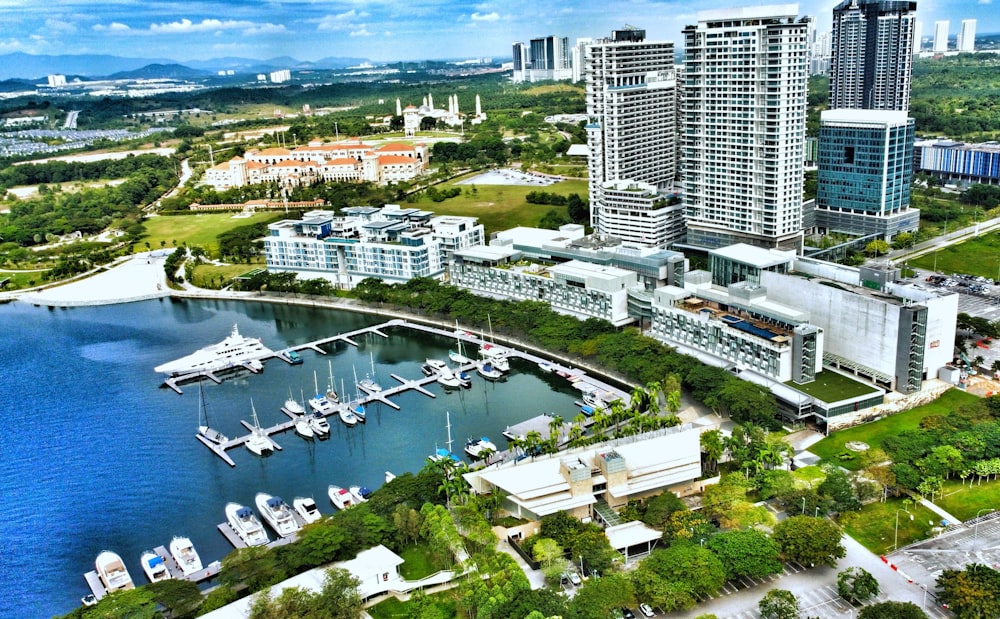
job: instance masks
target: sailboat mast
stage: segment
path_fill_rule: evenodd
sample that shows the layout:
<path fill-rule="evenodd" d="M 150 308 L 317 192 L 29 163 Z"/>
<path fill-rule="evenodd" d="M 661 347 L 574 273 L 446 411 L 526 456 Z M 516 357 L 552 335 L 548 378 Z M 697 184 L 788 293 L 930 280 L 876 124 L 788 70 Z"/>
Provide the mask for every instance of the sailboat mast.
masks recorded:
<path fill-rule="evenodd" d="M 447 439 L 447 443 L 448 451 L 451 452 L 453 442 L 451 432 L 450 415 L 450 411 L 446 411 L 446 419 Z"/>

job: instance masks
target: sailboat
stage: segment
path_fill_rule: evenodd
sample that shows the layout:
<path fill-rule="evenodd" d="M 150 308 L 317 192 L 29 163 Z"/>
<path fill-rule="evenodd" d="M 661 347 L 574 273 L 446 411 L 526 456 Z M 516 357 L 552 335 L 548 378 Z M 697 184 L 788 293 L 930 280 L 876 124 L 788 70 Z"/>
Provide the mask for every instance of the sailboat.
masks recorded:
<path fill-rule="evenodd" d="M 315 395 L 308 401 L 309 405 L 314 411 L 323 415 L 331 414 L 333 412 L 334 408 L 333 404 L 326 398 L 324 394 L 320 393 L 318 386 L 318 380 L 316 372 L 314 370 L 314 383 Z"/>
<path fill-rule="evenodd" d="M 198 435 L 215 444 L 220 444 L 228 442 L 228 438 L 220 432 L 210 427 L 208 419 L 207 406 L 204 400 L 202 383 L 199 380 L 199 411 L 200 421 L 204 420 L 204 424 L 198 426 Z"/>
<path fill-rule="evenodd" d="M 479 352 L 484 363 L 489 363 L 494 369 L 504 373 L 509 372 L 509 362 L 507 356 L 507 350 L 497 346 L 493 343 L 493 337 L 491 319 L 488 317 L 490 332 L 490 339 L 488 342 L 484 340 L 480 347 Z"/>
<path fill-rule="evenodd" d="M 259 456 L 267 455 L 273 452 L 275 448 L 274 444 L 259 425 L 259 422 L 252 398 L 251 403 L 253 422 L 253 428 L 245 444 L 248 450 Z"/>
<path fill-rule="evenodd" d="M 463 342 L 461 336 L 463 332 L 458 328 L 458 324 L 456 320 L 456 329 L 457 351 L 449 351 L 448 355 L 450 360 L 454 363 L 460 365 L 465 365 L 471 363 L 471 359 L 464 355 Z"/>
<path fill-rule="evenodd" d="M 338 394 L 335 389 L 335 383 L 332 371 L 332 361 L 328 360 L 329 376 L 328 388 L 326 392 L 326 397 L 328 401 L 334 404 L 339 403 L 340 399 Z"/>
<path fill-rule="evenodd" d="M 299 436 L 308 439 L 314 438 L 315 434 L 309 418 L 303 406 L 296 401 L 292 396 L 289 389 L 289 398 L 285 404 L 285 409 L 294 415 L 295 431 Z"/>
<path fill-rule="evenodd" d="M 371 364 L 371 374 L 367 375 L 366 378 L 360 381 L 356 381 L 357 386 L 362 390 L 368 393 L 374 393 L 379 392 L 383 389 L 375 380 L 375 369 L 373 356 L 373 352 L 370 352 Z"/>
<path fill-rule="evenodd" d="M 357 399 L 353 405 L 349 403 L 348 406 L 351 406 L 351 411 L 359 422 L 366 423 L 366 411 L 365 407 L 361 402 L 360 393 L 357 393 Z M 343 382 L 342 380 L 342 392 L 345 392 Z"/>
<path fill-rule="evenodd" d="M 451 452 L 452 443 L 453 443 L 451 434 L 450 411 L 446 411 L 446 426 L 448 439 L 446 444 L 448 448 L 436 448 L 435 452 L 428 457 L 429 461 L 436 462 L 448 459 L 458 463 L 460 458 Z"/>

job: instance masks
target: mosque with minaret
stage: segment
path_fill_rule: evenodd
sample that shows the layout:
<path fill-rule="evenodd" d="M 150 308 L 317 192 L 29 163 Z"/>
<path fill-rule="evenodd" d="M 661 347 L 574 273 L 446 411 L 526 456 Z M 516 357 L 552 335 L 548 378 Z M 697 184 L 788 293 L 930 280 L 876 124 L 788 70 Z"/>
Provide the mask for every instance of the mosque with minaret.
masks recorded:
<path fill-rule="evenodd" d="M 484 121 L 487 117 L 482 111 L 480 95 L 475 95 L 475 114 L 470 118 L 460 112 L 458 94 L 449 95 L 447 109 L 435 107 L 432 92 L 423 98 L 421 106 L 409 105 L 403 108 L 400 99 L 396 99 L 396 115 L 404 118 L 404 136 L 410 138 L 415 137 L 420 128 L 423 118 L 430 117 L 450 127 L 464 127 L 465 120 L 469 120 L 470 124 L 475 125 Z"/>

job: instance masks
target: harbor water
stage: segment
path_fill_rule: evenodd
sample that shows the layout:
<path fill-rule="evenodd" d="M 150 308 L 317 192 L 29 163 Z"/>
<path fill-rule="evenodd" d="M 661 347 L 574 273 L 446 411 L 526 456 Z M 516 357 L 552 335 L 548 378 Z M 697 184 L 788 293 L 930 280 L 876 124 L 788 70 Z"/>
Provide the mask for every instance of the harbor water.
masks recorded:
<path fill-rule="evenodd" d="M 349 429 L 332 416 L 330 440 L 307 441 L 290 432 L 272 437 L 284 449 L 267 458 L 257 458 L 241 447 L 228 452 L 238 465 L 232 469 L 194 438 L 200 415 L 197 383 L 182 384 L 183 396 L 165 387 L 153 367 L 224 339 L 236 323 L 243 335 L 260 338 L 272 351 L 386 321 L 382 317 L 340 311 L 251 302 L 164 299 L 112 306 L 48 310 L 19 302 L 0 306 L 0 454 L 0 486 L 5 505 L 0 528 L 0 617 L 49 617 L 71 611 L 88 591 L 82 574 L 94 568 L 94 557 L 105 548 L 120 553 L 137 585 L 146 582 L 138 560 L 144 550 L 167 544 L 175 534 L 190 536 L 206 565 L 233 550 L 217 529 L 228 501 L 253 506 L 257 491 L 281 496 L 289 503 L 297 496 L 313 496 L 324 514 L 334 511 L 326 495 L 328 484 L 380 486 L 387 470 L 396 474 L 421 469 L 428 454 L 447 443 L 446 412 L 450 414 L 453 451 L 461 456 L 466 438 L 488 436 L 503 449 L 502 431 L 509 425 L 550 411 L 569 420 L 579 412 L 572 403 L 579 394 L 567 381 L 519 360 L 511 360 L 512 372 L 504 382 L 490 383 L 475 374 L 472 388 L 448 393 L 435 383 L 427 387 L 437 398 L 410 391 L 392 398 L 401 410 L 371 403 L 367 423 Z M 455 340 L 392 327 L 387 338 L 372 334 L 357 339 L 358 348 L 341 343 L 327 348 L 327 356 L 305 349 L 301 366 L 271 359 L 260 375 L 234 374 L 220 384 L 204 381 L 204 394 L 211 425 L 231 437 L 245 433 L 239 420 L 251 420 L 251 397 L 263 427 L 288 420 L 279 409 L 290 394 L 300 401 L 314 393 L 314 372 L 321 391 L 326 389 L 331 367 L 338 393 L 342 382 L 351 396 L 355 379 L 371 373 L 385 387 L 398 384 L 389 374 L 416 379 L 426 357 L 445 359 Z"/>

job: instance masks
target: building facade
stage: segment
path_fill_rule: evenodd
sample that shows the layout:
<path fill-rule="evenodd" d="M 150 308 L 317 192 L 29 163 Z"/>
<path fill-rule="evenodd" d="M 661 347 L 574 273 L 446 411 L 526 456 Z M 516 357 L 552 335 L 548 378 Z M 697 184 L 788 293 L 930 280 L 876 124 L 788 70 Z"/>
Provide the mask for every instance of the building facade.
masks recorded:
<path fill-rule="evenodd" d="M 599 208 L 592 207 L 592 227 L 600 233 L 614 236 L 630 246 L 664 248 L 685 237 L 685 230 L 682 205 L 679 197 L 670 197 L 650 184 L 627 180 L 605 182 L 601 187 Z"/>
<path fill-rule="evenodd" d="M 404 282 L 415 277 L 442 278 L 452 254 L 456 249 L 482 244 L 484 240 L 484 227 L 473 218 L 448 216 L 438 217 L 427 211 L 401 208 L 397 205 L 387 205 L 380 209 L 369 207 L 349 207 L 339 217 L 331 211 L 319 210 L 306 213 L 301 220 L 284 220 L 268 225 L 268 236 L 262 238 L 268 270 L 272 272 L 291 272 L 304 279 L 323 278 L 340 288 L 350 289 L 363 279 L 371 277 L 390 282 Z"/>
<path fill-rule="evenodd" d="M 823 111 L 821 115 L 815 224 L 821 233 L 837 232 L 855 236 L 879 235 L 887 241 L 901 232 L 916 231 L 919 223 L 919 211 L 910 208 L 910 191 L 913 169 L 914 120 L 902 111 L 848 109 Z"/>
<path fill-rule="evenodd" d="M 597 40 L 584 48 L 587 112 L 590 119 L 587 126 L 592 226 L 600 233 L 616 235 L 639 246 L 664 247 L 683 225 L 679 209 L 665 210 L 655 204 L 667 198 L 656 196 L 672 186 L 676 173 L 676 101 L 677 83 L 674 68 L 674 48 L 672 42 L 646 42 L 644 29 L 615 30 L 610 38 Z M 653 191 L 646 205 L 626 206 L 627 198 L 618 182 L 644 183 L 642 192 Z M 661 211 L 655 216 L 665 224 L 663 230 L 647 230 L 651 209 Z"/>
<path fill-rule="evenodd" d="M 948 45 L 950 22 L 946 20 L 935 22 L 935 32 L 933 44 L 933 52 L 938 53 L 943 53 L 948 51 Z"/>
<path fill-rule="evenodd" d="M 962 52 L 971 53 L 975 51 L 975 43 L 977 19 L 967 19 L 961 21 L 961 29 L 957 41 L 957 51 Z"/>
<path fill-rule="evenodd" d="M 834 8 L 830 81 L 830 109 L 908 110 L 909 103 L 916 2 L 901 0 L 845 0 Z"/>
<path fill-rule="evenodd" d="M 914 152 L 914 166 L 916 170 L 932 174 L 948 181 L 978 183 L 1000 185 L 1000 144 L 993 142 L 974 144 L 941 139 L 939 140 L 923 140 L 915 143 Z"/>
<path fill-rule="evenodd" d="M 802 242 L 802 196 L 808 62 L 807 24 L 797 17 L 798 5 L 781 5 L 698 12 L 698 24 L 684 28 L 685 46 L 684 98 L 685 120 L 683 176 L 685 214 L 688 230 L 686 244 L 711 248 L 742 242 L 765 247 L 798 248 Z"/>
<path fill-rule="evenodd" d="M 522 42 L 515 42 L 512 47 L 513 57 L 513 70 L 512 81 L 516 83 L 525 82 L 534 82 L 554 80 L 567 80 L 573 78 L 572 63 L 573 54 L 570 47 L 568 37 L 559 37 L 552 35 L 545 37 L 531 39 L 527 45 Z"/>

